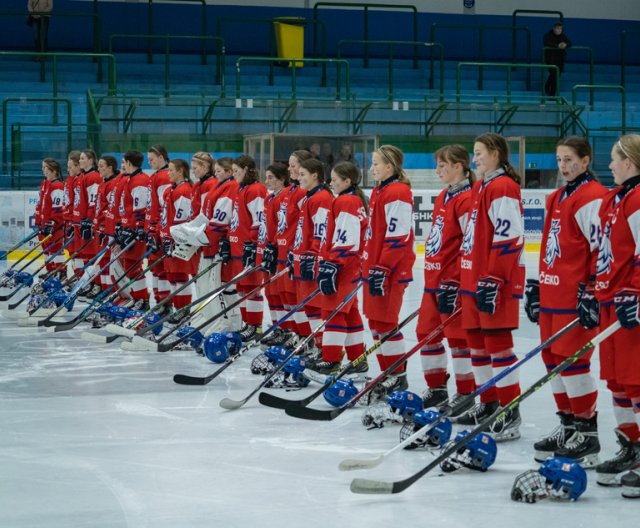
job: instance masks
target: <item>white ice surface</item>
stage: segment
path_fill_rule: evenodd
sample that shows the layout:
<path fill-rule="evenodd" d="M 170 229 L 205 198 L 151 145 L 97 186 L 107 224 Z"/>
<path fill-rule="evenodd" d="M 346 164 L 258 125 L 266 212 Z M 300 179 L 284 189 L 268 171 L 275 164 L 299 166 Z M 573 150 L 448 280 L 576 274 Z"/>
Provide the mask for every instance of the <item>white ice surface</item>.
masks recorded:
<path fill-rule="evenodd" d="M 242 399 L 260 380 L 249 373 L 249 355 L 243 358 L 206 387 L 177 386 L 172 380 L 173 373 L 200 375 L 216 371 L 215 365 L 189 351 L 155 352 L 123 352 L 117 344 L 99 345 L 80 339 L 82 328 L 52 335 L 43 329 L 18 327 L 5 313 L 0 314 L 0 527 L 94 528 L 271 527 L 415 527 L 510 526 L 517 523 L 518 528 L 540 528 L 549 522 L 573 527 L 634 526 L 638 516 L 638 503 L 620 497 L 620 490 L 597 487 L 592 471 L 587 492 L 575 503 L 542 502 L 531 506 L 512 502 L 508 495 L 515 475 L 534 466 L 532 442 L 557 425 L 550 389 L 546 386 L 523 404 L 522 440 L 499 445 L 497 462 L 485 473 L 460 472 L 444 476 L 434 470 L 400 495 L 352 495 L 348 486 L 354 476 L 390 480 L 406 478 L 433 459 L 427 452 L 399 452 L 373 470 L 344 473 L 336 469 L 342 458 L 358 456 L 372 457 L 391 448 L 398 440 L 398 425 L 368 432 L 360 423 L 361 408 L 346 412 L 331 422 L 301 421 L 259 404 L 256 396 L 240 410 L 223 411 L 217 403 L 224 397 Z M 600 434 L 604 459 L 616 451 L 610 395 L 599 381 Z M 537 329 L 521 316 L 522 328 L 515 335 L 517 352 L 521 355 L 538 345 Z M 423 284 L 420 259 L 415 270 L 416 280 L 408 289 L 403 310 L 405 315 L 418 307 Z M 520 370 L 525 387 L 544 374 L 540 358 L 534 358 Z M 420 394 L 424 388 L 417 354 L 409 363 L 410 388 Z M 296 392 L 277 391 L 278 395 L 299 399 L 312 388 Z M 408 346 L 415 344 L 414 323 L 406 333 Z M 534 274 L 535 260 L 530 258 L 529 276 Z M 313 406 L 325 406 L 324 399 L 317 399 Z"/>

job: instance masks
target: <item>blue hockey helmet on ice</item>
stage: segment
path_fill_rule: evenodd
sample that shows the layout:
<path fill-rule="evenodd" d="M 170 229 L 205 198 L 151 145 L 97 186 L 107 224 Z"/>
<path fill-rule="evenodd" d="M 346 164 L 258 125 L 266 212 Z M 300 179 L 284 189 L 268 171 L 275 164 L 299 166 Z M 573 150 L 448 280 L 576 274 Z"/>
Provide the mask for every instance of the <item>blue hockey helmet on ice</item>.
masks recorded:
<path fill-rule="evenodd" d="M 265 351 L 265 355 L 270 362 L 277 366 L 286 360 L 290 355 L 290 351 L 286 348 L 279 345 L 275 345 L 270 347 Z"/>
<path fill-rule="evenodd" d="M 47 279 L 42 283 L 42 287 L 43 291 L 48 292 L 58 290 L 62 288 L 62 283 L 58 277 L 52 276 Z"/>
<path fill-rule="evenodd" d="M 150 326 L 160 321 L 161 317 L 155 312 L 152 312 L 145 316 L 144 320 L 146 325 Z M 160 325 L 155 326 L 152 330 L 153 335 L 157 336 L 161 333 L 163 328 L 163 324 L 158 324 Z"/>
<path fill-rule="evenodd" d="M 480 471 L 485 471 L 494 463 L 497 456 L 497 445 L 494 439 L 486 433 L 479 433 L 468 443 L 464 446 L 460 448 L 450 457 L 441 463 L 441 467 L 443 471 L 448 472 L 454 471 L 463 467 Z M 455 438 L 454 443 L 458 442 L 471 433 L 467 430 L 463 430 L 458 433 Z"/>
<path fill-rule="evenodd" d="M 289 375 L 291 381 L 295 382 L 296 385 L 300 387 L 306 387 L 310 382 L 309 378 L 305 377 L 303 373 L 306 367 L 306 359 L 298 357 L 293 357 L 288 360 L 283 368 L 284 373 Z"/>
<path fill-rule="evenodd" d="M 358 389 L 354 385 L 353 379 L 345 380 L 340 379 L 331 384 L 331 385 L 322 395 L 329 404 L 335 407 L 340 407 L 349 401 L 358 393 Z M 324 383 L 330 383 L 329 379 Z"/>
<path fill-rule="evenodd" d="M 114 305 L 110 312 L 111 317 L 117 322 L 121 322 L 130 317 L 130 311 L 128 307 L 118 305 Z"/>
<path fill-rule="evenodd" d="M 97 312 L 101 314 L 106 316 L 110 316 L 111 315 L 111 311 L 113 308 L 113 303 L 107 301 L 103 303 L 98 307 Z"/>
<path fill-rule="evenodd" d="M 228 332 L 226 333 L 213 333 L 206 337 L 204 341 L 204 353 L 206 358 L 215 363 L 224 363 L 230 356 L 238 353 L 242 347 L 242 341 L 239 335 L 235 332 Z"/>
<path fill-rule="evenodd" d="M 54 291 L 50 296 L 51 301 L 52 300 L 56 307 L 59 307 L 63 305 L 67 299 L 68 295 L 64 290 Z"/>
<path fill-rule="evenodd" d="M 410 391 L 404 390 L 402 391 L 395 391 L 388 395 L 386 399 L 393 412 L 402 416 L 403 418 L 410 419 L 415 412 L 423 410 L 423 401 L 420 396 Z"/>
<path fill-rule="evenodd" d="M 204 337 L 200 330 L 190 326 L 183 326 L 178 329 L 176 333 L 176 337 L 183 340 L 183 341 L 196 350 L 200 348 L 204 340 Z"/>
<path fill-rule="evenodd" d="M 552 457 L 544 462 L 539 469 L 539 473 L 544 476 L 551 489 L 551 494 L 556 498 L 576 500 L 583 494 L 587 486 L 587 475 L 585 469 L 572 459 L 560 457 Z"/>
<path fill-rule="evenodd" d="M 24 285 L 28 287 L 33 285 L 34 279 L 33 275 L 27 272 L 23 271 L 21 271 L 16 275 L 15 279 L 16 283 Z"/>
<path fill-rule="evenodd" d="M 450 440 L 452 433 L 452 422 L 447 418 L 441 420 L 441 413 L 431 409 L 427 410 L 418 411 L 413 414 L 413 424 L 405 424 L 401 430 L 400 436 L 400 440 L 403 441 L 414 433 L 428 425 L 435 424 L 413 442 L 405 448 L 410 449 L 424 446 L 430 448 L 436 448 L 441 447 Z"/>

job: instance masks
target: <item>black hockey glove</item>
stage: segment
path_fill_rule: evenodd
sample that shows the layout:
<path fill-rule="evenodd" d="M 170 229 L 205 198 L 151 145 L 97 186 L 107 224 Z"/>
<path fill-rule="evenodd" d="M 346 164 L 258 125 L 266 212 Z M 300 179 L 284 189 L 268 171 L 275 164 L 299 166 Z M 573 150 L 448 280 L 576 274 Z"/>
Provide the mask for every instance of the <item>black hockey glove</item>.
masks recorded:
<path fill-rule="evenodd" d="M 223 263 L 227 263 L 231 260 L 231 255 L 230 242 L 228 238 L 221 238 L 219 242 L 219 255 Z"/>
<path fill-rule="evenodd" d="M 243 249 L 242 260 L 244 268 L 249 268 L 254 266 L 256 262 L 257 246 L 257 242 L 244 242 Z"/>
<path fill-rule="evenodd" d="M 622 327 L 630 330 L 640 325 L 640 291 L 633 289 L 625 289 L 620 291 L 615 295 L 614 300 L 616 315 Z"/>
<path fill-rule="evenodd" d="M 119 245 L 123 248 L 127 246 L 132 242 L 136 240 L 136 234 L 134 230 L 130 228 L 122 228 L 120 238 Z"/>
<path fill-rule="evenodd" d="M 118 245 L 122 245 L 122 232 L 123 228 L 121 223 L 118 222 L 115 226 L 114 234 L 115 240 Z"/>
<path fill-rule="evenodd" d="M 265 247 L 263 251 L 262 264 L 263 268 L 267 270 L 267 272 L 271 274 L 275 274 L 277 269 L 277 259 L 278 251 L 276 246 L 272 243 L 268 242 Z"/>
<path fill-rule="evenodd" d="M 53 221 L 49 221 L 43 226 L 42 227 L 41 231 L 44 236 L 48 236 L 52 234 L 55 226 L 55 224 Z"/>
<path fill-rule="evenodd" d="M 173 239 L 169 238 L 166 238 L 162 239 L 162 247 L 163 251 L 166 255 L 171 256 L 174 247 L 174 243 Z"/>
<path fill-rule="evenodd" d="M 300 271 L 301 279 L 305 281 L 311 281 L 315 280 L 316 274 L 315 266 L 316 268 L 317 254 L 309 252 L 303 252 L 300 257 Z"/>
<path fill-rule="evenodd" d="M 159 249 L 159 244 L 158 235 L 154 232 L 148 232 L 146 238 L 146 246 L 149 251 L 150 249 L 152 253 L 157 253 Z"/>
<path fill-rule="evenodd" d="M 327 295 L 334 295 L 338 290 L 337 279 L 340 268 L 339 264 L 329 261 L 322 261 L 319 263 L 317 283 L 322 294 Z"/>
<path fill-rule="evenodd" d="M 139 241 L 145 241 L 147 237 L 147 233 L 144 228 L 143 226 L 138 226 L 135 231 L 136 235 L 136 240 Z"/>
<path fill-rule="evenodd" d="M 293 279 L 294 275 L 294 255 L 292 250 L 289 250 L 287 254 L 287 265 L 290 279 Z"/>
<path fill-rule="evenodd" d="M 369 269 L 368 283 L 370 296 L 384 296 L 388 291 L 388 280 L 390 272 L 388 268 L 381 266 L 374 266 Z"/>
<path fill-rule="evenodd" d="M 530 321 L 537 324 L 539 320 L 540 304 L 540 297 L 539 280 L 535 279 L 526 279 L 524 309 L 527 316 Z"/>
<path fill-rule="evenodd" d="M 478 312 L 481 312 L 491 314 L 495 314 L 496 311 L 499 304 L 499 294 L 503 281 L 495 277 L 487 277 L 479 278 L 477 285 L 476 300 Z"/>
<path fill-rule="evenodd" d="M 439 285 L 437 295 L 437 299 L 438 311 L 443 314 L 450 314 L 454 312 L 458 303 L 459 284 L 457 281 L 450 280 L 446 281 L 442 281 Z"/>
<path fill-rule="evenodd" d="M 82 218 L 80 225 L 80 232 L 81 238 L 85 240 L 89 240 L 92 238 L 93 230 L 93 223 L 92 219 L 88 218 Z"/>
<path fill-rule="evenodd" d="M 74 236 L 74 227 L 73 223 L 68 223 L 65 228 L 66 232 L 66 236 L 69 238 L 73 236 Z"/>
<path fill-rule="evenodd" d="M 585 283 L 579 283 L 577 307 L 578 317 L 582 326 L 588 329 L 596 328 L 599 324 L 599 303 L 595 295 L 595 289 L 593 285 L 585 285 Z"/>

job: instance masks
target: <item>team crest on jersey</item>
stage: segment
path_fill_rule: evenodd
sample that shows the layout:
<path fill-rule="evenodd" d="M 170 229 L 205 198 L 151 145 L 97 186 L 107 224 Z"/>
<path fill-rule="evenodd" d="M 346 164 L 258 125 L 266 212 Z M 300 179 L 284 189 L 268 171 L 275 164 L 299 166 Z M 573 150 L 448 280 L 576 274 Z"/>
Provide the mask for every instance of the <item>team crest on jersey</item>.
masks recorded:
<path fill-rule="evenodd" d="M 295 235 L 294 242 L 294 249 L 298 249 L 300 246 L 302 242 L 303 220 L 302 216 L 301 218 L 300 216 L 298 223 Z"/>
<path fill-rule="evenodd" d="M 110 209 L 114 207 L 113 206 L 115 202 L 115 190 L 112 190 L 107 196 L 107 202 Z"/>
<path fill-rule="evenodd" d="M 559 239 L 559 234 L 561 230 L 560 219 L 554 219 L 552 222 L 547 241 L 544 261 L 549 268 L 553 267 L 554 262 L 556 258 L 561 256 L 561 251 Z"/>
<path fill-rule="evenodd" d="M 604 232 L 600 241 L 600 245 L 598 255 L 596 271 L 596 274 L 599 275 L 610 272 L 611 268 L 611 264 L 614 260 L 612 252 L 610 237 L 611 230 L 611 226 L 609 222 L 607 222 L 604 229 Z"/>
<path fill-rule="evenodd" d="M 160 221 L 161 227 L 165 228 L 167 224 L 167 209 L 166 204 L 164 207 L 163 205 L 161 212 Z"/>
<path fill-rule="evenodd" d="M 80 198 L 80 194 L 79 192 L 75 194 L 74 199 L 74 208 L 76 208 L 79 206 Z"/>
<path fill-rule="evenodd" d="M 284 233 L 287 227 L 286 210 L 286 203 L 281 203 L 280 207 L 277 213 L 277 218 L 278 222 L 277 227 L 277 233 L 280 234 Z"/>
<path fill-rule="evenodd" d="M 238 204 L 238 202 L 235 202 L 233 208 L 230 222 L 229 231 L 232 232 L 236 231 L 239 225 Z"/>
<path fill-rule="evenodd" d="M 470 254 L 472 250 L 474 242 L 474 235 L 476 218 L 477 214 L 477 210 L 473 210 L 468 221 L 462 243 L 461 248 L 462 253 L 466 255 Z"/>
<path fill-rule="evenodd" d="M 65 189 L 64 192 L 63 199 L 63 203 L 66 207 L 67 206 L 70 204 L 70 199 L 68 189 Z"/>
<path fill-rule="evenodd" d="M 442 246 L 442 235 L 444 224 L 444 220 L 442 216 L 437 216 L 433 223 L 426 243 L 425 252 L 427 257 L 436 255 L 440 250 Z"/>
<path fill-rule="evenodd" d="M 264 244 L 266 241 L 267 236 L 266 227 L 266 222 L 263 218 L 262 220 L 259 224 L 258 235 L 258 240 L 259 244 Z"/>

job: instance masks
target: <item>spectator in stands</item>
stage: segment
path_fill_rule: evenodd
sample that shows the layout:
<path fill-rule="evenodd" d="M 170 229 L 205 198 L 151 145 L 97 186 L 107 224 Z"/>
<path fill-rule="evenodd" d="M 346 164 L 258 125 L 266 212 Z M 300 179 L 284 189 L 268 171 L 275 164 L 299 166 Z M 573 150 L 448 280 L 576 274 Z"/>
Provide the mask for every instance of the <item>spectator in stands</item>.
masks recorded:
<path fill-rule="evenodd" d="M 571 41 L 563 31 L 563 26 L 562 22 L 556 22 L 550 30 L 543 36 L 544 56 L 544 63 L 558 67 L 559 73 L 556 78 L 556 73 L 554 68 L 549 68 L 549 75 L 545 85 L 545 92 L 547 96 L 556 96 L 558 92 L 559 75 L 563 72 L 567 48 L 571 47 Z"/>
<path fill-rule="evenodd" d="M 27 24 L 33 28 L 34 34 L 35 50 L 38 52 L 44 52 L 48 51 L 48 32 L 50 17 L 47 13 L 51 13 L 53 6 L 53 0 L 28 0 L 27 6 L 29 14 L 27 20 Z M 36 57 L 35 60 L 39 62 L 43 61 L 44 57 Z"/>

